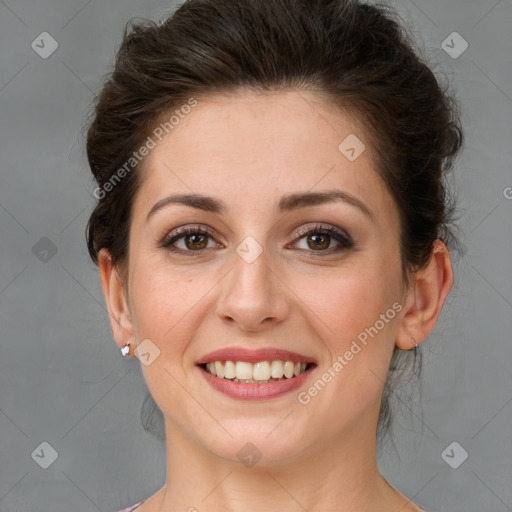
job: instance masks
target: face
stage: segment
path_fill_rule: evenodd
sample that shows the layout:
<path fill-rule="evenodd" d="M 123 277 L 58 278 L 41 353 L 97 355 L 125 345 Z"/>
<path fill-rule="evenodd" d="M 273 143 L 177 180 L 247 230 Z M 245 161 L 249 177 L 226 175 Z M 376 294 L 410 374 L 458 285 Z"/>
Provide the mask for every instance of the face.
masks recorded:
<path fill-rule="evenodd" d="M 150 339 L 151 364 L 141 366 L 148 386 L 165 417 L 167 432 L 187 440 L 197 449 L 221 458 L 238 461 L 237 452 L 250 441 L 270 464 L 348 445 L 359 446 L 375 434 L 380 403 L 404 300 L 399 247 L 399 219 L 397 207 L 376 170 L 367 133 L 355 119 L 311 93 L 291 91 L 265 95 L 241 92 L 235 96 L 220 95 L 201 100 L 148 155 L 134 205 L 130 231 L 127 299 L 136 343 Z M 341 143 L 350 135 L 357 137 L 366 147 L 356 159 Z M 273 371 L 284 376 L 266 384 L 235 382 L 252 376 L 258 381 L 269 380 Z M 192 194 L 206 196 L 210 199 L 180 202 L 168 198 Z M 217 377 L 206 371 L 215 360 Z"/>

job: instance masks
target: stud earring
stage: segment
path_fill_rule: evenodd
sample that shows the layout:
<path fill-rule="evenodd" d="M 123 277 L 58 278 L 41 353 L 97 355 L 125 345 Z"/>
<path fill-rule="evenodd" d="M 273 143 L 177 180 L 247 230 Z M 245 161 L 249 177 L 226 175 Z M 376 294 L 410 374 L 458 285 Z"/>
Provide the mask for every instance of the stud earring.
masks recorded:
<path fill-rule="evenodd" d="M 125 346 L 120 349 L 122 356 L 126 358 L 130 351 L 130 343 L 128 342 Z"/>

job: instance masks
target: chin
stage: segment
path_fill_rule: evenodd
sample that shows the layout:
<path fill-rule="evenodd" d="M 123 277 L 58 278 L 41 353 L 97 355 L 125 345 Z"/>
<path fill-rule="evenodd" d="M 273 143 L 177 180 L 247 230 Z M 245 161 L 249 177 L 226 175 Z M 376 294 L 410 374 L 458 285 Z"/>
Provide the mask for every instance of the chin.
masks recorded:
<path fill-rule="evenodd" d="M 286 463 L 292 460 L 305 449 L 305 438 L 288 418 L 283 422 L 285 415 L 279 418 L 268 418 L 264 420 L 240 419 L 222 422 L 223 426 L 233 437 L 221 432 L 213 438 L 210 436 L 204 440 L 204 445 L 207 450 L 222 459 L 249 467 L 256 465 L 260 467 L 267 466 L 273 466 Z M 287 429 L 283 424 L 290 421 Z"/>

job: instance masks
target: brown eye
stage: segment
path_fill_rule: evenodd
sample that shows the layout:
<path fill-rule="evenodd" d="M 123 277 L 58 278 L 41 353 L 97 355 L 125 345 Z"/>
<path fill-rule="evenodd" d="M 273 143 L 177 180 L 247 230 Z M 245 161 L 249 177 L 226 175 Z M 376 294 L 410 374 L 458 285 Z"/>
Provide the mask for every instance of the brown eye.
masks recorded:
<path fill-rule="evenodd" d="M 311 252 L 324 253 L 329 254 L 352 248 L 354 244 L 348 235 L 332 227 L 326 227 L 319 225 L 314 227 L 301 230 L 298 234 L 297 241 L 294 245 L 301 250 Z M 300 247 L 299 242 L 303 239 L 305 239 L 305 246 Z M 338 247 L 330 247 L 333 241 L 338 242 Z"/>
<path fill-rule="evenodd" d="M 162 241 L 161 246 L 172 252 L 181 253 L 200 253 L 208 248 L 208 243 L 211 239 L 217 247 L 221 246 L 215 242 L 213 232 L 200 227 L 184 227 L 173 232 Z M 182 243 L 181 247 L 177 246 L 178 242 Z"/>
<path fill-rule="evenodd" d="M 329 235 L 321 234 L 314 234 L 308 236 L 308 242 L 307 242 L 309 247 L 315 250 L 323 249 L 327 249 L 329 247 L 331 239 Z"/>
<path fill-rule="evenodd" d="M 191 250 L 196 249 L 205 249 L 208 243 L 208 236 L 201 234 L 190 234 L 192 235 L 187 235 L 182 238 L 184 238 L 186 247 Z"/>

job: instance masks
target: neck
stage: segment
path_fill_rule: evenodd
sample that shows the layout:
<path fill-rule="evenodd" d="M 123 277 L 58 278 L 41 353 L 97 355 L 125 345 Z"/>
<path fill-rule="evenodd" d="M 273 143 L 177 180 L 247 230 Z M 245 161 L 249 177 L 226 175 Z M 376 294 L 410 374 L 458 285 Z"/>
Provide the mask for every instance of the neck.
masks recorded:
<path fill-rule="evenodd" d="M 206 451 L 173 425 L 166 421 L 167 457 L 167 483 L 161 490 L 160 512 L 168 512 L 172 510 L 226 512 L 243 510 L 249 512 L 293 510 L 313 512 L 331 510 L 339 512 L 387 510 L 384 504 L 396 505 L 404 511 L 417 510 L 381 476 L 377 466 L 375 437 L 371 428 L 347 434 L 341 439 L 326 439 L 279 463 L 256 464 L 250 468 L 240 462 L 222 459 Z"/>

